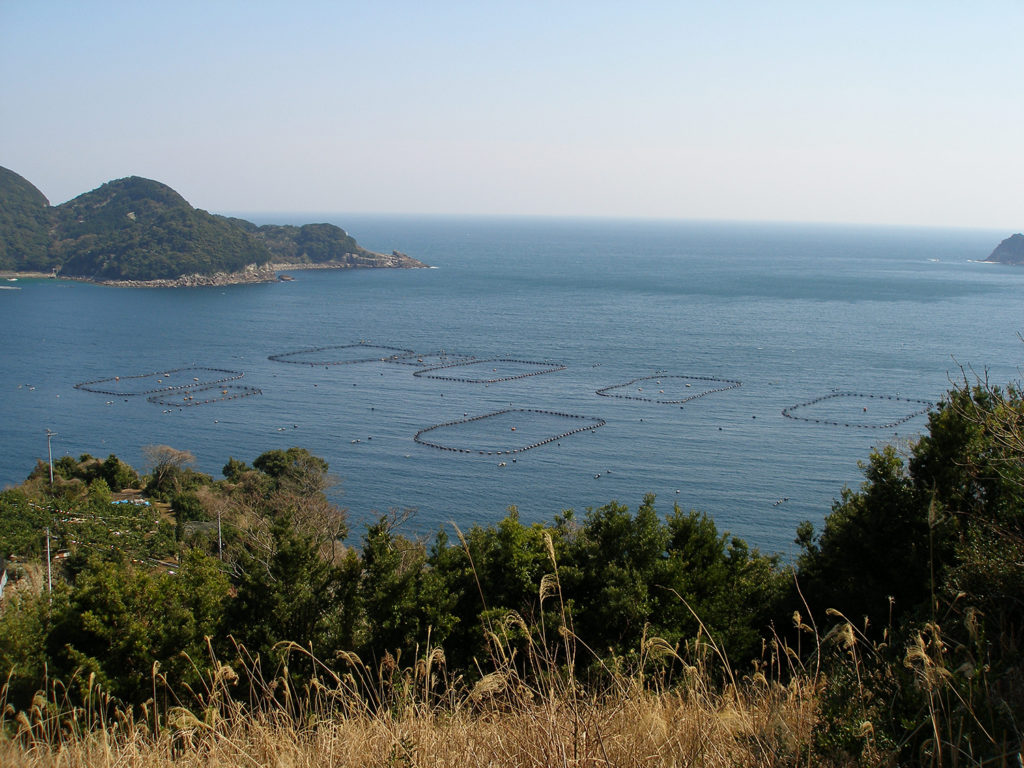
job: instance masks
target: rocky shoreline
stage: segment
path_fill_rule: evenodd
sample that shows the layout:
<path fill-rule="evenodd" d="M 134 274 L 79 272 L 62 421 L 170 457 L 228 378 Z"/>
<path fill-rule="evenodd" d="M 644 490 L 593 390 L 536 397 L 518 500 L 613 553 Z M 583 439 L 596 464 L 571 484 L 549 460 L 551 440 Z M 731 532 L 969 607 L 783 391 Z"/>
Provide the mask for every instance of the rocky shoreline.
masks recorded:
<path fill-rule="evenodd" d="M 2 270 L 0 273 L 0 279 L 9 280 L 32 279 L 53 279 L 58 276 L 54 273 L 50 272 L 32 271 L 24 271 Z"/>
<path fill-rule="evenodd" d="M 277 274 L 284 270 L 352 269 L 375 268 L 403 269 L 428 268 L 425 264 L 396 250 L 389 254 L 346 254 L 346 260 L 317 263 L 291 263 L 251 264 L 240 271 L 229 273 L 199 274 L 183 275 L 173 279 L 137 280 L 97 280 L 79 276 L 64 275 L 57 273 L 0 271 L 0 278 L 25 279 L 62 279 L 118 287 L 213 287 L 257 283 L 276 282 L 286 278 Z"/>
<path fill-rule="evenodd" d="M 221 272 L 210 274 L 202 274 L 182 275 L 174 279 L 138 280 L 94 280 L 86 278 L 62 276 L 66 279 L 77 280 L 102 285 L 122 287 L 213 287 L 254 283 L 273 282 L 277 280 L 277 275 L 272 265 L 261 265 L 251 264 L 240 271 L 231 273 Z"/>
<path fill-rule="evenodd" d="M 351 269 L 368 268 L 408 269 L 428 268 L 430 266 L 399 251 L 393 251 L 389 254 L 378 253 L 364 254 L 346 253 L 342 260 L 337 260 L 314 263 L 309 262 L 275 263 L 269 265 L 278 271 L 285 270 Z"/>
<path fill-rule="evenodd" d="M 1003 240 L 985 261 L 1016 265 L 1020 265 L 1024 264 L 1024 234 L 1018 233 Z"/>

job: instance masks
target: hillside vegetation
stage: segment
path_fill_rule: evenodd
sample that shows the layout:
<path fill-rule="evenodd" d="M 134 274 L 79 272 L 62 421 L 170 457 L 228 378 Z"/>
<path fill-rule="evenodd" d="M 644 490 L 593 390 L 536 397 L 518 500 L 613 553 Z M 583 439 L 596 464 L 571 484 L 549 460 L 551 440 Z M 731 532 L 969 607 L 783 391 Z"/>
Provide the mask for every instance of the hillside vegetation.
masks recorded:
<path fill-rule="evenodd" d="M 61 275 L 99 281 L 138 281 L 173 280 L 185 275 L 212 275 L 218 273 L 238 273 L 250 265 L 278 263 L 359 267 L 407 267 L 424 265 L 401 254 L 382 255 L 365 250 L 343 230 L 330 224 L 258 227 L 244 220 L 215 215 L 193 207 L 171 188 L 156 181 L 135 177 L 114 180 L 60 205 L 53 207 L 35 187 L 12 171 L 0 168 L 0 269 L 16 271 L 58 271 Z"/>
<path fill-rule="evenodd" d="M 0 545 L 13 575 L 0 614 L 0 760 L 12 765 L 164 764 L 176 757 L 201 765 L 291 765 L 814 765 L 1020 766 L 1024 715 L 1024 440 L 1021 390 L 963 382 L 930 415 L 926 432 L 905 456 L 885 447 L 868 457 L 861 488 L 843 490 L 819 534 L 807 523 L 795 532 L 801 553 L 790 566 L 723 532 L 700 512 L 659 508 L 649 495 L 633 511 L 617 502 L 526 526 L 513 508 L 496 524 L 440 531 L 431 540 L 405 536 L 400 511 L 382 515 L 350 542 L 346 514 L 328 501 L 328 464 L 302 448 L 267 451 L 248 464 L 230 457 L 218 480 L 190 469 L 190 453 L 152 445 L 143 476 L 116 458 L 64 457 L 54 465 L 55 481 L 41 462 L 22 486 L 0 493 Z M 65 550 L 51 592 L 43 589 L 45 527 L 51 529 L 51 549 Z M 119 495 L 151 505 L 112 504 Z"/>
<path fill-rule="evenodd" d="M 28 181 L 10 170 L 0 167 L 0 270 L 26 270 L 47 271 L 53 266 L 48 254 L 52 211 L 46 197 Z"/>

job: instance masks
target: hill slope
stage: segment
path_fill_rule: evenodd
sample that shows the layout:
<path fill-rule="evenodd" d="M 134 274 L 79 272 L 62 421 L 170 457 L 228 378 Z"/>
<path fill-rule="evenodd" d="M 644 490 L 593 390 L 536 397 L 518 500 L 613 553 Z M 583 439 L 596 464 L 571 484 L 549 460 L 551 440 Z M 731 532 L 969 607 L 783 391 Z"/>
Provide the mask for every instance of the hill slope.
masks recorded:
<path fill-rule="evenodd" d="M 1011 264 L 1024 264 L 1024 234 L 1017 233 L 1002 241 L 994 250 L 987 260 L 987 261 Z"/>
<path fill-rule="evenodd" d="M 269 250 L 245 231 L 228 220 L 194 208 L 171 188 L 157 182 L 137 177 L 130 177 L 107 183 L 55 208 L 55 234 L 51 244 L 51 251 L 63 274 L 99 280 L 139 280 L 172 279 L 184 274 L 212 274 L 216 272 L 238 272 L 249 264 L 263 264 L 273 260 Z"/>
<path fill-rule="evenodd" d="M 52 265 L 48 258 L 49 234 L 52 210 L 47 199 L 36 187 L 19 175 L 0 166 L 0 269 L 11 270 L 39 270 L 48 271 Z"/>
<path fill-rule="evenodd" d="M 381 255 L 364 249 L 341 228 L 328 224 L 259 227 L 245 220 L 214 215 L 194 207 L 166 184 L 136 176 L 111 181 L 54 208 L 32 184 L 13 172 L 0 168 L 0 268 L 17 271 L 54 269 L 63 275 L 102 282 L 178 281 L 187 276 L 245 275 L 244 280 L 274 279 L 270 264 L 346 267 L 420 267 L 425 265 L 401 254 Z"/>

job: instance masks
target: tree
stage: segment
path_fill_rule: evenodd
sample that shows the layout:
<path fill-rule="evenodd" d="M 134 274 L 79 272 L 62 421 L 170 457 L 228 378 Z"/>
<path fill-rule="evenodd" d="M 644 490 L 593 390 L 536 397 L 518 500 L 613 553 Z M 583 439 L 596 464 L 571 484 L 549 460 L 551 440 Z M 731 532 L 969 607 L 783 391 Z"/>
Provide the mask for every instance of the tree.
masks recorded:
<path fill-rule="evenodd" d="M 69 589 L 64 583 L 58 582 L 52 594 L 41 591 L 36 593 L 20 592 L 15 596 L 5 596 L 5 603 L 0 615 L 0 672 L 6 679 L 8 701 L 16 707 L 27 708 L 45 676 L 50 658 L 47 652 L 47 641 L 52 631 L 55 616 L 60 616 L 66 604 Z"/>
<path fill-rule="evenodd" d="M 225 632 L 230 633 L 252 653 L 258 653 L 267 658 L 278 643 L 289 641 L 308 647 L 321 654 L 335 647 L 332 642 L 337 632 L 338 597 L 346 571 L 322 556 L 321 543 L 312 532 L 293 524 L 293 515 L 287 510 L 275 510 L 270 514 L 267 540 L 246 539 L 235 564 L 235 582 L 237 593 L 228 610 Z"/>
<path fill-rule="evenodd" d="M 676 644 L 698 637 L 701 623 L 712 634 L 716 643 L 735 664 L 742 664 L 757 656 L 763 638 L 785 591 L 786 575 L 779 569 L 777 557 L 764 555 L 741 539 L 719 532 L 713 520 L 705 514 L 696 511 L 684 512 L 676 505 L 665 523 L 668 534 L 664 558 L 658 569 L 650 631 Z"/>
<path fill-rule="evenodd" d="M 880 631 L 901 614 L 918 611 L 931 595 L 932 551 L 927 500 L 916 491 L 902 460 L 891 445 L 872 453 L 868 462 L 861 465 L 866 479 L 858 491 L 845 488 L 826 520 L 822 534 L 815 541 L 806 525 L 801 528 L 799 542 L 804 547 L 798 561 L 799 581 L 804 594 L 813 609 L 823 613 L 827 609 L 837 610 L 859 625 L 867 617 Z"/>
<path fill-rule="evenodd" d="M 111 453 L 102 465 L 102 476 L 112 491 L 120 491 L 125 488 L 134 487 L 138 484 L 139 479 L 135 470 Z"/>
<path fill-rule="evenodd" d="M 614 502 L 587 513 L 582 527 L 570 541 L 566 561 L 562 566 L 562 580 L 572 605 L 576 631 L 598 653 L 610 651 L 619 655 L 638 651 L 656 600 L 653 589 L 658 580 L 657 567 L 666 551 L 667 535 L 654 508 L 654 495 L 647 494 L 634 517 L 627 507 Z"/>
<path fill-rule="evenodd" d="M 209 662 L 204 637 L 214 634 L 221 620 L 221 608 L 228 594 L 228 581 L 214 560 L 194 550 L 184 556 L 177 575 L 138 567 L 124 556 L 102 560 L 94 559 L 78 575 L 60 617 L 47 635 L 48 657 L 65 680 L 87 680 L 91 671 L 108 691 L 128 703 L 140 703 L 151 695 L 153 666 L 156 661 L 169 678 L 193 684 Z"/>
<path fill-rule="evenodd" d="M 194 463 L 195 459 L 192 453 L 184 450 L 179 450 L 166 445 L 147 445 L 142 448 L 151 478 L 147 486 L 147 492 L 158 497 L 167 497 L 181 490 L 181 477 L 186 466 Z"/>
<path fill-rule="evenodd" d="M 251 470 L 245 462 L 229 457 L 228 461 L 222 469 L 222 473 L 227 480 L 231 482 L 238 482 L 245 474 Z"/>
<path fill-rule="evenodd" d="M 425 615 L 420 597 L 420 587 L 425 561 L 425 552 L 422 546 L 396 534 L 397 515 L 386 515 L 369 527 L 363 540 L 362 553 L 362 572 L 359 584 L 360 605 L 366 624 L 359 651 L 366 656 L 379 655 L 389 651 L 394 654 L 411 653 L 418 642 L 426 637 Z"/>
<path fill-rule="evenodd" d="M 312 454 L 307 450 L 296 446 L 285 450 L 276 449 L 261 454 L 253 463 L 253 467 L 273 479 L 277 489 L 286 489 L 307 497 L 323 493 L 337 481 L 328 474 L 329 466 L 325 460 Z"/>
<path fill-rule="evenodd" d="M 872 454 L 860 490 L 845 489 L 817 540 L 809 523 L 799 528 L 798 579 L 814 611 L 836 608 L 845 615 L 829 619 L 854 644 L 853 628 L 842 630 L 846 618 L 858 625 L 866 615 L 876 628 L 858 636 L 864 641 L 856 670 L 851 670 L 845 649 L 831 659 L 823 706 L 823 738 L 856 752 L 864 738 L 849 731 L 850 716 L 872 721 L 875 735 L 900 747 L 909 762 L 925 752 L 952 764 L 968 755 L 978 764 L 997 764 L 1019 749 L 1024 708 L 1020 639 L 1024 634 L 1024 444 L 1024 402 L 1017 387 L 1000 388 L 966 381 L 952 390 L 930 415 L 926 434 L 912 447 L 908 465 L 889 447 Z M 851 706 L 853 692 L 859 701 L 873 702 L 870 712 Z"/>
<path fill-rule="evenodd" d="M 52 513 L 49 509 L 32 502 L 18 489 L 0 491 L 0 557 L 15 555 L 39 558 L 45 550 L 43 530 L 52 523 Z"/>

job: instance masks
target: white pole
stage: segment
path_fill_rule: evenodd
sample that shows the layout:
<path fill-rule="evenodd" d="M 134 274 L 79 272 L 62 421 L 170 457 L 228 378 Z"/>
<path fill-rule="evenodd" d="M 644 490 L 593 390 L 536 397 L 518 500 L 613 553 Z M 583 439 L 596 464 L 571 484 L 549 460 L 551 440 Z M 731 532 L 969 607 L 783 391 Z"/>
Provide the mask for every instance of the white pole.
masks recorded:
<path fill-rule="evenodd" d="M 52 437 L 57 435 L 59 433 L 52 432 L 47 427 L 46 431 L 48 446 L 49 472 L 50 485 L 52 486 L 54 481 L 52 456 L 51 439 Z"/>
<path fill-rule="evenodd" d="M 51 562 L 50 539 L 50 532 L 48 526 L 46 529 L 46 541 L 47 563 L 48 593 L 52 594 L 52 583 Z"/>
<path fill-rule="evenodd" d="M 223 561 L 222 531 L 221 526 L 221 511 L 218 507 L 217 517 L 218 531 L 218 547 L 219 559 Z"/>

